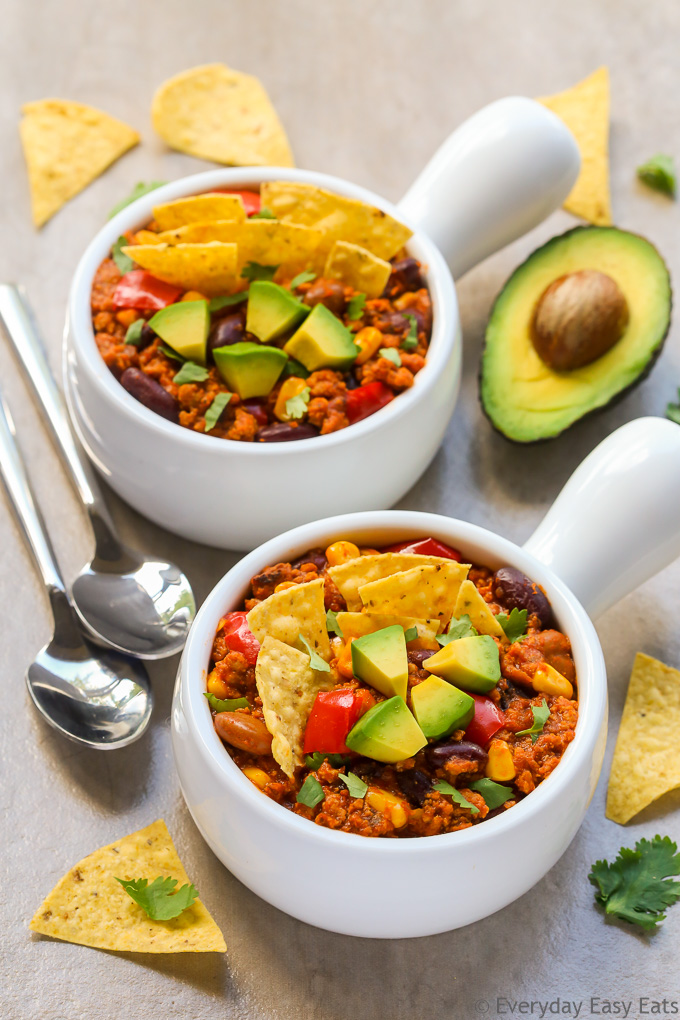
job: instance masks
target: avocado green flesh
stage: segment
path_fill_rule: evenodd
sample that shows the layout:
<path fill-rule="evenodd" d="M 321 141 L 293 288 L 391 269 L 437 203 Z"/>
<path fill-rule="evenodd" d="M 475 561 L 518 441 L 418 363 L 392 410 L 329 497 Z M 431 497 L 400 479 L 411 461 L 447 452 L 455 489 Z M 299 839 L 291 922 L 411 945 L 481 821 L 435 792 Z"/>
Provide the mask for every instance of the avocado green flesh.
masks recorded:
<path fill-rule="evenodd" d="M 449 683 L 477 693 L 483 694 L 494 688 L 501 676 L 498 646 L 490 635 L 477 635 L 451 641 L 431 657 L 423 661 L 423 667 Z"/>
<path fill-rule="evenodd" d="M 206 299 L 188 302 L 177 302 L 158 311 L 149 321 L 149 325 L 157 335 L 185 359 L 206 365 L 206 345 L 210 323 L 209 307 Z"/>
<path fill-rule="evenodd" d="M 212 350 L 217 369 L 227 385 L 243 399 L 265 396 L 269 393 L 277 381 L 287 360 L 287 356 L 278 348 L 266 346 L 246 341 Z"/>
<path fill-rule="evenodd" d="M 246 330 L 265 343 L 277 338 L 293 328 L 306 318 L 310 311 L 309 307 L 300 302 L 285 288 L 268 281 L 256 281 L 250 285 L 247 312 Z"/>
<path fill-rule="evenodd" d="M 395 695 L 405 699 L 408 681 L 408 662 L 404 630 L 401 626 L 395 625 L 373 632 L 351 642 L 352 664 L 354 675 L 390 698 Z"/>
<path fill-rule="evenodd" d="M 456 729 L 464 729 L 470 722 L 474 714 L 475 703 L 472 697 L 436 676 L 431 676 L 411 689 L 411 697 L 414 715 L 423 732 L 427 738 L 438 739 L 451 733 Z"/>
<path fill-rule="evenodd" d="M 351 750 L 375 760 L 387 763 L 394 763 L 411 757 L 427 743 L 426 738 L 412 714 L 401 697 L 396 696 L 375 706 L 362 716 L 347 736 L 346 743 Z"/>
<path fill-rule="evenodd" d="M 310 373 L 320 368 L 344 368 L 349 366 L 357 356 L 358 350 L 351 333 L 337 317 L 322 304 L 318 304 L 285 345 L 284 349 L 288 355 L 301 363 Z"/>
<path fill-rule="evenodd" d="M 668 269 L 654 246 L 638 235 L 608 227 L 580 227 L 558 236 L 536 251 L 514 272 L 497 298 L 487 327 L 480 382 L 481 398 L 485 413 L 497 429 L 513 441 L 527 443 L 556 436 L 586 414 L 603 407 L 644 378 L 661 350 L 670 322 L 672 296 Z M 610 276 L 618 285 L 628 303 L 629 321 L 622 337 L 605 355 L 585 367 L 561 374 L 550 369 L 538 356 L 530 339 L 530 327 L 536 305 L 546 288 L 559 277 L 583 269 L 595 269 Z"/>

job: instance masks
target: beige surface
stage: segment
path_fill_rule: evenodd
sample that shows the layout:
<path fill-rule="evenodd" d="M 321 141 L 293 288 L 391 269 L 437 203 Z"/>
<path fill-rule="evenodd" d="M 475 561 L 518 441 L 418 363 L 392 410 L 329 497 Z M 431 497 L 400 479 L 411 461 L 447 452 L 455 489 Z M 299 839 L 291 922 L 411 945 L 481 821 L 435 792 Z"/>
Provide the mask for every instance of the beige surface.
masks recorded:
<path fill-rule="evenodd" d="M 594 908 L 586 871 L 596 858 L 615 854 L 621 843 L 660 831 L 680 838 L 680 815 L 663 802 L 626 830 L 604 819 L 605 782 L 601 782 L 584 826 L 558 866 L 532 892 L 494 917 L 465 930 L 414 942 L 368 942 L 322 933 L 286 917 L 257 899 L 227 873 L 204 846 L 185 810 L 174 774 L 167 727 L 175 663 L 152 668 L 157 705 L 149 737 L 125 751 L 96 755 L 66 744 L 44 726 L 28 703 L 21 676 L 35 651 L 49 636 L 47 606 L 9 513 L 0 500 L 3 626 L 2 811 L 2 962 L 0 1006 L 6 1020 L 109 1020 L 113 1017 L 360 1020 L 469 1017 L 498 1010 L 496 999 L 679 998 L 680 907 L 673 908 L 661 933 L 648 941 L 605 924 Z M 0 44 L 3 188 L 0 277 L 22 280 L 33 296 L 56 368 L 68 282 L 80 252 L 113 203 L 139 179 L 171 178 L 203 168 L 197 160 L 167 152 L 150 132 L 148 107 L 154 89 L 163 78 L 195 64 L 219 59 L 264 78 L 289 134 L 299 165 L 346 175 L 397 200 L 433 149 L 463 117 L 502 94 L 550 95 L 607 61 L 612 68 L 615 220 L 657 242 L 677 276 L 680 267 L 678 208 L 646 192 L 633 181 L 633 166 L 661 148 L 679 152 L 680 10 L 673 0 L 644 5 L 635 0 L 410 0 L 191 0 L 117 0 L 116 5 L 74 0 L 5 0 Z M 615 426 L 640 414 L 660 412 L 680 381 L 677 328 L 649 382 L 617 407 L 548 445 L 522 451 L 495 437 L 478 409 L 475 384 L 480 336 L 491 301 L 511 268 L 540 241 L 572 224 L 567 214 L 557 214 L 542 228 L 472 273 L 459 286 L 466 341 L 464 389 L 443 449 L 404 506 L 455 513 L 523 541 L 578 460 Z M 26 927 L 37 905 L 67 867 L 93 849 L 164 816 L 191 878 L 226 935 L 228 956 L 184 959 L 121 956 L 40 939 Z M 51 94 L 98 105 L 140 130 L 145 141 L 59 214 L 39 235 L 33 231 L 16 125 L 20 104 Z M 0 373 L 66 575 L 71 578 L 90 551 L 83 519 L 2 343 Z M 680 603 L 680 563 L 603 617 L 599 626 L 609 667 L 614 724 L 621 711 L 628 671 L 638 648 L 680 666 L 680 631 L 672 620 L 652 633 L 648 621 L 661 597 Z M 202 598 L 235 557 L 185 543 L 141 520 L 111 498 L 116 517 L 127 539 L 182 562 Z"/>

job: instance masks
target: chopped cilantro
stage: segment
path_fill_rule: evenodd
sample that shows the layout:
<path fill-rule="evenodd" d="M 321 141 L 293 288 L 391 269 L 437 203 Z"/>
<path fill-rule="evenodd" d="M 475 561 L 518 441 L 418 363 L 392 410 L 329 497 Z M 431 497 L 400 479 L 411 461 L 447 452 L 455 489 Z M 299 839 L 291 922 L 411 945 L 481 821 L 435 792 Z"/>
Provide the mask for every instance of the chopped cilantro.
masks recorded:
<path fill-rule="evenodd" d="M 289 358 L 287 362 L 284 365 L 282 375 L 283 378 L 290 376 L 302 378 L 307 378 L 311 373 L 300 362 L 293 358 Z"/>
<path fill-rule="evenodd" d="M 520 610 L 514 607 L 509 615 L 501 613 L 496 616 L 497 621 L 498 621 L 510 642 L 516 642 L 526 635 L 528 611 L 525 609 Z"/>
<path fill-rule="evenodd" d="M 401 367 L 401 357 L 398 350 L 395 348 L 380 348 L 378 354 L 383 358 L 390 361 L 397 367 Z"/>
<path fill-rule="evenodd" d="M 239 708 L 249 708 L 249 701 L 244 697 L 232 699 L 220 699 L 208 692 L 204 692 L 204 695 L 208 701 L 212 709 L 216 712 L 229 712 L 234 711 Z"/>
<path fill-rule="evenodd" d="M 253 220 L 260 219 L 265 219 L 274 220 L 277 218 L 273 212 L 267 207 L 262 207 L 259 211 L 250 215 L 249 219 Z"/>
<path fill-rule="evenodd" d="M 650 158 L 647 162 L 637 168 L 637 177 L 650 187 L 671 197 L 675 197 L 677 184 L 677 179 L 674 161 L 672 156 L 660 153 Z"/>
<path fill-rule="evenodd" d="M 497 783 L 487 778 L 483 778 L 469 783 L 470 788 L 481 795 L 490 810 L 497 808 L 515 796 L 512 788 Z"/>
<path fill-rule="evenodd" d="M 418 325 L 416 317 L 412 314 L 405 312 L 404 317 L 410 322 L 409 330 L 401 345 L 403 349 L 408 351 L 413 350 L 418 346 Z"/>
<path fill-rule="evenodd" d="M 448 630 L 446 634 L 437 635 L 436 639 L 439 644 L 444 646 L 452 641 L 469 636 L 475 636 L 479 633 L 472 624 L 468 614 L 463 614 L 459 619 L 452 617 Z"/>
<path fill-rule="evenodd" d="M 162 341 L 158 346 L 158 350 L 162 352 L 165 356 L 169 358 L 177 361 L 183 363 L 187 360 L 179 354 L 166 344 Z"/>
<path fill-rule="evenodd" d="M 312 807 L 324 800 L 325 796 L 320 781 L 312 774 L 308 775 L 296 797 L 297 802 L 308 807 Z"/>
<path fill-rule="evenodd" d="M 357 293 L 349 300 L 347 307 L 347 318 L 350 320 L 357 320 L 362 316 L 367 297 L 366 293 Z"/>
<path fill-rule="evenodd" d="M 318 770 L 326 759 L 329 763 L 333 768 L 340 768 L 347 764 L 349 760 L 345 755 L 335 753 L 315 752 L 305 756 L 305 762 L 307 767 L 314 771 Z"/>
<path fill-rule="evenodd" d="M 349 793 L 352 798 L 363 798 L 368 790 L 367 784 L 357 776 L 354 772 L 350 772 L 345 775 L 340 774 L 339 778 L 347 786 Z"/>
<path fill-rule="evenodd" d="M 213 313 L 227 307 L 239 304 L 248 299 L 248 289 L 234 294 L 214 298 L 209 301 L 209 312 Z"/>
<path fill-rule="evenodd" d="M 128 327 L 125 338 L 125 343 L 134 346 L 138 346 L 141 341 L 141 334 L 145 323 L 144 319 L 141 318 L 136 320 Z"/>
<path fill-rule="evenodd" d="M 110 211 L 107 218 L 111 219 L 124 208 L 141 197 L 160 187 L 166 183 L 165 181 L 153 181 L 148 183 L 140 182 L 136 184 L 128 196 L 118 202 Z"/>
<path fill-rule="evenodd" d="M 531 708 L 533 716 L 533 722 L 531 728 L 516 732 L 518 736 L 530 735 L 532 743 L 536 743 L 538 736 L 542 731 L 551 713 L 549 708 L 545 699 L 542 699 L 542 704 L 538 707 L 532 704 Z"/>
<path fill-rule="evenodd" d="M 230 401 L 233 394 L 225 392 L 221 392 L 216 395 L 208 409 L 206 411 L 204 416 L 205 420 L 205 433 L 211 431 L 216 425 L 224 410 Z"/>
<path fill-rule="evenodd" d="M 252 261 L 248 261 L 244 266 L 241 273 L 241 277 L 251 281 L 272 281 L 280 265 L 265 265 Z"/>
<path fill-rule="evenodd" d="M 291 290 L 295 289 L 304 283 L 310 282 L 316 279 L 317 274 L 310 271 L 302 271 L 292 279 L 289 286 Z"/>
<path fill-rule="evenodd" d="M 330 666 L 325 660 L 321 658 L 315 650 L 311 648 L 310 644 L 304 636 L 300 633 L 299 638 L 300 642 L 304 645 L 310 657 L 310 664 L 311 668 L 321 672 L 330 672 Z"/>
<path fill-rule="evenodd" d="M 678 391 L 678 403 L 668 403 L 666 410 L 666 417 L 675 423 L 680 424 L 680 388 Z"/>
<path fill-rule="evenodd" d="M 657 835 L 651 840 L 642 839 L 637 842 L 634 849 L 621 848 L 617 857 L 611 865 L 605 860 L 596 861 L 589 874 L 589 880 L 599 891 L 595 893 L 596 900 L 603 905 L 606 913 L 641 927 L 646 931 L 653 931 L 666 916 L 663 911 L 680 899 L 680 882 L 668 880 L 673 876 L 680 875 L 680 856 L 677 852 L 677 845 L 670 838 Z"/>
<path fill-rule="evenodd" d="M 143 878 L 131 880 L 124 880 L 116 877 L 115 880 L 120 883 L 128 895 L 154 920 L 169 920 L 178 916 L 197 899 L 198 893 L 193 884 L 186 884 L 175 891 L 177 880 L 170 877 L 159 876 L 149 884 L 148 879 Z"/>
<path fill-rule="evenodd" d="M 191 361 L 186 360 L 180 369 L 173 378 L 173 382 L 177 385 L 182 385 L 188 383 L 205 381 L 209 376 L 208 370 L 203 366 Z"/>
<path fill-rule="evenodd" d="M 418 635 L 418 630 L 416 626 L 414 626 L 404 630 L 405 641 L 409 642 L 417 639 Z"/>
<path fill-rule="evenodd" d="M 309 403 L 311 392 L 309 387 L 305 387 L 300 393 L 286 400 L 285 405 L 286 416 L 291 419 L 298 419 L 303 417 L 307 410 L 307 404 Z"/>
<path fill-rule="evenodd" d="M 328 632 L 336 634 L 338 637 L 343 638 L 342 631 L 337 621 L 337 612 L 331 610 L 327 610 L 326 615 L 326 624 Z"/>
<path fill-rule="evenodd" d="M 464 797 L 455 787 L 451 786 L 448 782 L 442 780 L 433 784 L 433 788 L 444 795 L 451 796 L 453 800 L 461 806 L 468 809 L 474 814 L 479 813 L 479 809 Z"/>
<path fill-rule="evenodd" d="M 112 257 L 120 273 L 123 275 L 129 272 L 135 267 L 135 261 L 122 251 L 122 246 L 128 246 L 129 242 L 122 234 L 117 240 L 112 247 Z"/>

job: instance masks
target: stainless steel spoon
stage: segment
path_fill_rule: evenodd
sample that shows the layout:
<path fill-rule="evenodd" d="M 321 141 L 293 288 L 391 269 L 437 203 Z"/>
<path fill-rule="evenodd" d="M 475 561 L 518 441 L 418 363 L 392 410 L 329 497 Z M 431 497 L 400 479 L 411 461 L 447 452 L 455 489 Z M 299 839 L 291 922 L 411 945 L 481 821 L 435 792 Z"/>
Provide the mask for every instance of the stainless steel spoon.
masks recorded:
<path fill-rule="evenodd" d="M 195 602 L 189 581 L 174 563 L 148 558 L 121 544 L 91 468 L 79 451 L 70 428 L 63 398 L 52 373 L 24 289 L 12 284 L 0 284 L 0 319 L 70 477 L 90 518 L 95 538 L 95 554 L 91 562 L 84 567 L 72 586 L 73 604 L 80 618 L 93 637 L 121 651 L 146 659 L 160 659 L 181 651 L 195 613 Z"/>
<path fill-rule="evenodd" d="M 0 393 L 0 475 L 17 518 L 47 590 L 54 621 L 54 633 L 51 641 L 40 651 L 27 671 L 26 680 L 31 698 L 47 722 L 65 736 L 93 748 L 114 749 L 130 743 L 142 735 L 148 725 L 153 703 L 146 669 L 142 664 L 113 651 L 95 649 L 84 640 L 78 620 L 66 591 L 42 517 L 36 505 L 28 478 L 17 445 L 12 419 Z"/>

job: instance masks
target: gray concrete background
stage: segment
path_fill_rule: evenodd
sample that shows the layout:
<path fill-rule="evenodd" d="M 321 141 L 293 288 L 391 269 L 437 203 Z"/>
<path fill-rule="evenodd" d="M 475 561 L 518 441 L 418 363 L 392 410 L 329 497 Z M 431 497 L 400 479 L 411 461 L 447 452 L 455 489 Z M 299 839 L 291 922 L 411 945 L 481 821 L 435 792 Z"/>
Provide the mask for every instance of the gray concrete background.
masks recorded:
<path fill-rule="evenodd" d="M 0 726 L 2 773 L 2 950 L 0 1008 L 7 1020 L 202 1017 L 355 1020 L 471 1017 L 510 1009 L 496 1000 L 584 1000 L 580 1016 L 590 1015 L 589 997 L 633 1001 L 629 1016 L 645 1016 L 638 997 L 679 999 L 680 906 L 652 939 L 606 924 L 595 908 L 587 874 L 592 862 L 657 831 L 680 838 L 679 800 L 671 795 L 625 830 L 606 820 L 603 807 L 608 766 L 632 660 L 638 648 L 680 666 L 680 562 L 597 621 L 609 669 L 612 712 L 607 764 L 584 825 L 562 860 L 534 890 L 503 911 L 467 929 L 417 941 L 363 941 L 314 930 L 270 908 L 234 880 L 204 846 L 181 800 L 171 756 L 168 723 L 175 662 L 152 667 L 157 706 L 149 735 L 129 749 L 109 755 L 82 752 L 47 730 L 29 704 L 22 680 L 25 668 L 51 631 L 46 602 L 5 503 L 0 501 L 3 711 Z M 83 0 L 5 0 L 0 41 L 0 118 L 3 191 L 0 278 L 23 281 L 33 299 L 56 369 L 68 283 L 81 251 L 110 208 L 138 179 L 171 179 L 204 168 L 199 161 L 165 151 L 149 126 L 152 91 L 165 77 L 196 64 L 218 59 L 262 77 L 287 128 L 299 165 L 346 176 L 396 201 L 445 135 L 480 105 L 506 94 L 538 95 L 558 91 L 608 62 L 613 86 L 612 171 L 616 223 L 649 236 L 678 275 L 680 263 L 677 207 L 636 184 L 634 166 L 659 149 L 679 153 L 680 11 L 672 0 L 645 5 L 631 0 L 418 0 L 325 0 L 191 0 L 120 0 L 112 5 Z M 466 343 L 463 391 L 441 452 L 402 506 L 448 513 L 491 527 L 520 542 L 526 539 L 578 461 L 616 426 L 639 415 L 661 413 L 680 381 L 677 327 L 649 381 L 618 406 L 545 446 L 518 450 L 494 434 L 477 407 L 476 380 L 480 343 L 489 306 L 509 272 L 539 243 L 573 224 L 560 212 L 537 230 L 473 271 L 458 285 Z M 166 819 L 190 875 L 225 933 L 228 955 L 159 958 L 106 953 L 32 937 L 26 925 L 40 901 L 64 871 L 84 854 L 161 816 Z M 55 217 L 39 235 L 30 224 L 27 184 L 16 129 L 20 103 L 49 95 L 99 105 L 139 129 L 144 141 Z M 72 578 L 91 552 L 85 522 L 6 350 L 0 343 L 0 380 L 16 418 L 21 442 L 67 578 Z M 128 541 L 181 562 L 201 599 L 237 557 L 181 541 L 144 520 L 112 497 L 109 502 Z M 634 543 L 620 555 L 636 556 Z"/>

